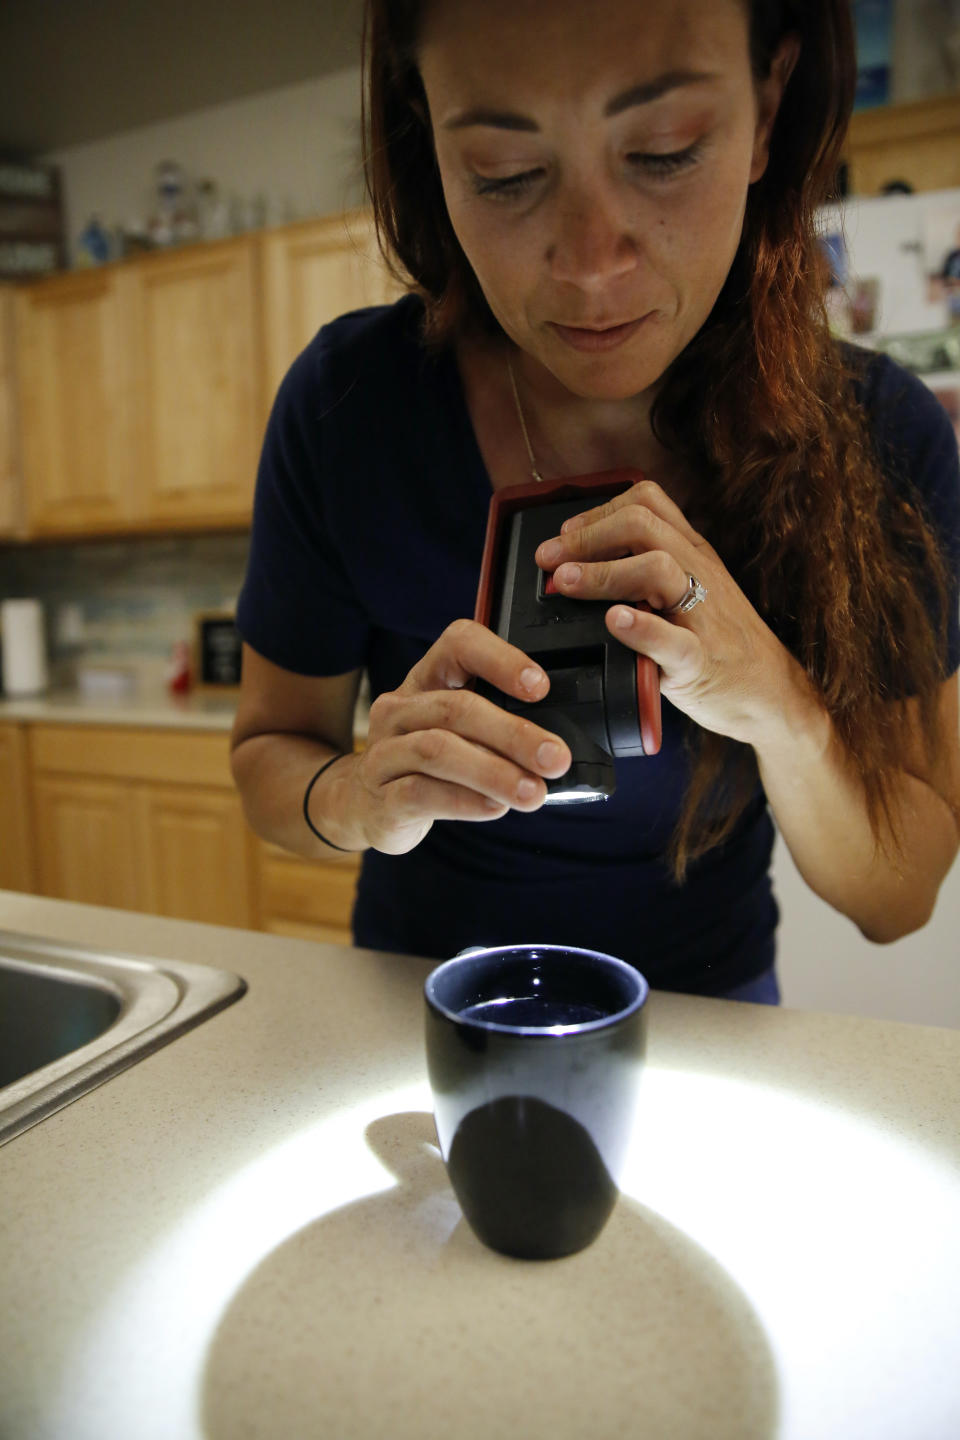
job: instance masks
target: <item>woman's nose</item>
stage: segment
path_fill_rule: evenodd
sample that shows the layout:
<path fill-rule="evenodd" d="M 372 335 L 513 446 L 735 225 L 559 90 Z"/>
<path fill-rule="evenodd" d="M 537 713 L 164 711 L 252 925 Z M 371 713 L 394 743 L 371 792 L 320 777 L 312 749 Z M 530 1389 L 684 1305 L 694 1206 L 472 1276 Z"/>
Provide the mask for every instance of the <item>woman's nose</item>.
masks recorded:
<path fill-rule="evenodd" d="M 586 287 L 595 287 L 628 272 L 636 266 L 638 255 L 637 241 L 625 222 L 625 218 L 614 198 L 600 193 L 598 187 L 571 197 L 560 208 L 553 240 L 548 248 L 547 257 L 553 279 Z"/>

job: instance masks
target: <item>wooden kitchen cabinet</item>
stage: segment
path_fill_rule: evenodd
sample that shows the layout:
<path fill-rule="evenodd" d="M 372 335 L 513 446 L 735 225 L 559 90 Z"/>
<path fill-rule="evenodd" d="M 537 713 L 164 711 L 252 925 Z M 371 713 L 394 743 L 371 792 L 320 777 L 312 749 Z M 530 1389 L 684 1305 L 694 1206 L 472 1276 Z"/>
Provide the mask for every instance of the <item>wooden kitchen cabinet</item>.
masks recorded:
<path fill-rule="evenodd" d="M 14 295 L 13 287 L 0 286 L 0 536 L 17 536 L 23 532 L 22 490 L 19 445 L 19 425 L 16 389 Z"/>
<path fill-rule="evenodd" d="M 17 724 L 0 723 L 0 888 L 30 892 L 36 890 L 36 873 L 30 804 L 27 747 L 24 728 Z"/>
<path fill-rule="evenodd" d="M 260 848 L 260 928 L 274 934 L 340 944 L 351 944 L 350 921 L 360 863 L 360 855 L 329 862 L 302 860 L 273 845 L 262 844 Z"/>
<path fill-rule="evenodd" d="M 0 851 L 0 888 L 35 890 L 46 896 L 347 945 L 360 856 L 329 863 L 306 861 L 260 841 L 248 828 L 229 768 L 229 738 L 227 733 L 92 725 L 34 723 L 23 726 L 0 723 L 0 825 L 12 842 Z"/>
<path fill-rule="evenodd" d="M 245 823 L 229 769 L 227 735 L 93 726 L 32 725 L 30 751 L 41 894 L 211 923 L 249 927 L 256 925 L 255 842 Z"/>
<path fill-rule="evenodd" d="M 262 355 L 257 247 L 253 236 L 194 246 L 144 258 L 130 267 L 137 402 L 137 520 L 146 527 L 178 528 L 249 523 L 255 476 L 265 417 L 262 407 Z"/>
<path fill-rule="evenodd" d="M 254 923 L 249 840 L 238 797 L 233 793 L 203 789 L 193 786 L 168 784 L 135 787 L 135 801 L 139 834 L 138 853 L 141 859 L 141 908 L 155 914 L 196 919 L 211 923 L 249 927 Z"/>
<path fill-rule="evenodd" d="M 39 893 L 55 898 L 134 910 L 141 910 L 135 820 L 128 787 L 122 781 L 45 773 L 35 776 L 33 789 L 39 868 Z"/>
<path fill-rule="evenodd" d="M 27 529 L 33 535 L 108 533 L 130 527 L 133 511 L 133 465 L 132 354 L 129 324 L 129 273 L 115 264 L 98 270 L 57 275 L 18 289 L 16 301 L 16 334 L 21 452 Z"/>
<path fill-rule="evenodd" d="M 353 308 L 395 299 L 404 289 L 389 275 L 377 249 L 370 213 L 357 211 L 218 242 L 189 245 L 90 270 L 71 272 L 17 287 L 14 340 L 16 383 L 6 383 L 2 294 L 0 298 L 0 533 L 18 524 L 18 498 L 22 488 L 27 538 L 247 526 L 264 426 L 277 388 L 290 363 L 323 323 Z M 21 466 L 7 454 L 18 426 L 3 423 L 10 394 L 17 395 Z"/>
<path fill-rule="evenodd" d="M 266 232 L 262 239 L 266 405 L 267 410 L 288 367 L 324 323 L 357 308 L 394 301 L 405 289 L 389 274 L 377 246 L 372 216 L 367 210 L 301 222 Z"/>
<path fill-rule="evenodd" d="M 917 192 L 949 188 L 960 185 L 960 93 L 861 111 L 852 116 L 845 152 L 849 168 L 850 192 L 857 196 L 879 195 L 891 181 L 906 181 Z"/>

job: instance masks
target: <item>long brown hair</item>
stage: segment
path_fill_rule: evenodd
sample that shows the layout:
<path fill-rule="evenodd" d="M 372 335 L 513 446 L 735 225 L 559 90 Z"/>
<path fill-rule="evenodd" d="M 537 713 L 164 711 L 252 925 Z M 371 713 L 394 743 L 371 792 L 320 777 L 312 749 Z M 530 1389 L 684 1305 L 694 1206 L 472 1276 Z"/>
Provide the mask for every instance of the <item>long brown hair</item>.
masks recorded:
<path fill-rule="evenodd" d="M 886 478 L 855 395 L 855 361 L 831 337 L 824 306 L 824 275 L 814 215 L 831 194 L 854 98 L 855 48 L 849 0 L 750 0 L 751 61 L 756 79 L 768 76 L 777 45 L 789 33 L 802 44 L 777 117 L 766 173 L 750 188 L 741 245 L 710 319 L 665 374 L 651 417 L 658 439 L 709 479 L 706 520 L 697 520 L 754 606 L 807 670 L 862 785 L 875 842 L 895 855 L 900 847 L 893 783 L 907 745 L 908 713 L 895 701 L 916 695 L 928 760 L 937 755 L 937 692 L 943 676 L 949 593 L 945 564 L 918 499 Z M 366 0 L 364 117 L 367 181 L 384 256 L 425 300 L 425 340 L 439 346 L 467 328 L 498 328 L 447 217 L 416 51 L 423 0 Z M 677 880 L 693 860 L 727 837 L 755 791 L 758 770 L 752 748 L 690 724 L 691 780 L 669 855 Z"/>

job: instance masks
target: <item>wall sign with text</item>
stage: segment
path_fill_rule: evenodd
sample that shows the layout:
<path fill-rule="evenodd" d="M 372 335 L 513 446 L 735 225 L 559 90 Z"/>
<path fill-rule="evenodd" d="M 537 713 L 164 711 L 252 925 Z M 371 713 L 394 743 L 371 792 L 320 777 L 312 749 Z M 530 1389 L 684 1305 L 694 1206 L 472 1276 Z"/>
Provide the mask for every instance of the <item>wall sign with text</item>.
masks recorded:
<path fill-rule="evenodd" d="M 225 612 L 197 615 L 195 623 L 195 683 L 202 688 L 236 688 L 240 685 L 242 642 L 233 615 Z"/>

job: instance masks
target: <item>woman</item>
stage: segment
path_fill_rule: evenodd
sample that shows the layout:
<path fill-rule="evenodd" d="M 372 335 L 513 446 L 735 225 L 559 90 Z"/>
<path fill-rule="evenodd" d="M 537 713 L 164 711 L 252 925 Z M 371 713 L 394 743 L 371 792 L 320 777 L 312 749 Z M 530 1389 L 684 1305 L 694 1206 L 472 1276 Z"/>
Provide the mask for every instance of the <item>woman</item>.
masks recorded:
<path fill-rule="evenodd" d="M 354 921 L 357 944 L 442 957 L 476 941 L 550 940 L 603 948 L 633 961 L 661 988 L 775 1001 L 774 942 L 777 913 L 768 874 L 775 821 L 807 883 L 873 941 L 891 941 L 924 924 L 958 848 L 960 777 L 957 698 L 960 501 L 956 444 L 946 416 L 923 385 L 884 359 L 835 344 L 825 326 L 813 215 L 828 193 L 851 103 L 854 63 L 848 0 L 487 0 L 369 1 L 368 171 L 381 237 L 415 284 L 397 305 L 351 314 L 326 327 L 293 366 L 277 397 L 260 466 L 250 567 L 237 618 L 246 643 L 232 764 L 250 820 L 258 832 L 307 857 L 365 850 Z M 490 489 L 633 466 L 647 479 L 569 525 L 536 556 L 564 595 L 609 601 L 605 624 L 617 641 L 660 666 L 665 738 L 658 756 L 617 762 L 617 792 L 606 804 L 543 809 L 546 782 L 569 767 L 568 748 L 528 715 L 511 714 L 471 688 L 475 677 L 534 707 L 549 683 L 528 657 L 471 620 Z M 350 755 L 353 708 L 364 668 L 374 695 L 365 750 Z"/>

